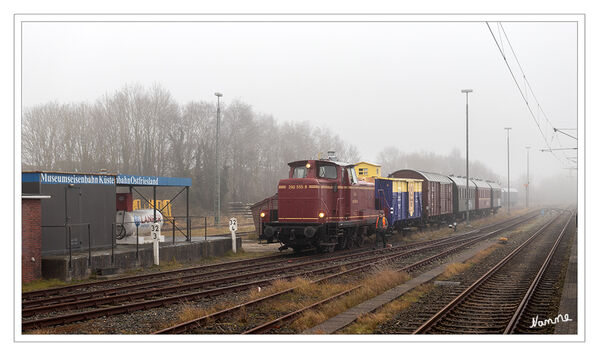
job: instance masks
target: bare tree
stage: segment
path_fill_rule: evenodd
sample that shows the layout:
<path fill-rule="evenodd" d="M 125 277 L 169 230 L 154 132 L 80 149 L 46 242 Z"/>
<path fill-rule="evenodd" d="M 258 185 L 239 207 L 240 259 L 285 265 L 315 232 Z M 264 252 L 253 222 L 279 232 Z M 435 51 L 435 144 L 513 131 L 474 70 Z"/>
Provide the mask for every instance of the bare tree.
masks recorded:
<path fill-rule="evenodd" d="M 216 186 L 215 167 L 216 106 L 213 101 L 188 102 L 183 105 L 178 104 L 167 90 L 157 84 L 147 89 L 138 85 L 129 85 L 105 95 L 92 104 L 78 103 L 63 105 L 55 102 L 24 109 L 22 132 L 22 164 L 25 169 L 35 169 L 92 172 L 105 168 L 111 171 L 126 174 L 176 176 L 192 177 L 193 182 L 190 198 L 192 210 L 196 215 L 213 212 Z M 278 180 L 288 176 L 289 162 L 326 156 L 327 151 L 336 150 L 338 160 L 352 163 L 360 160 L 358 149 L 327 128 L 314 127 L 308 122 L 279 122 L 271 115 L 255 112 L 250 104 L 235 100 L 222 105 L 220 143 L 221 195 L 223 206 L 229 201 L 255 202 L 276 192 Z M 383 165 L 383 174 L 406 167 L 434 171 L 445 174 L 455 173 L 455 167 L 463 167 L 463 162 L 459 150 L 454 150 L 448 157 L 428 152 L 404 153 L 393 147 L 385 147 L 376 158 Z M 487 178 L 494 174 L 481 162 L 471 162 L 472 175 Z"/>

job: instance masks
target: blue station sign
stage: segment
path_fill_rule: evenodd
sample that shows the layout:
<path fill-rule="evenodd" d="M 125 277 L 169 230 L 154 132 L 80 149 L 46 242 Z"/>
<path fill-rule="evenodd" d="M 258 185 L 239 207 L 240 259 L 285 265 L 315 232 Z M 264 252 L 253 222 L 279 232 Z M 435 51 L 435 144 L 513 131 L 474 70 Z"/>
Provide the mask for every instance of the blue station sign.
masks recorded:
<path fill-rule="evenodd" d="M 115 176 L 107 175 L 82 174 L 60 173 L 29 172 L 28 172 L 22 173 L 22 182 L 39 182 L 43 184 L 90 184 L 115 185 Z"/>
<path fill-rule="evenodd" d="M 192 181 L 191 178 L 164 177 L 154 176 L 146 176 L 124 175 L 116 175 L 116 185 L 126 185 L 149 186 L 191 186 Z"/>
<path fill-rule="evenodd" d="M 22 182 L 38 182 L 42 184 L 90 184 L 138 186 L 191 186 L 192 182 L 191 178 L 164 177 L 152 176 L 118 175 L 89 174 L 67 173 L 24 172 L 22 174 Z"/>

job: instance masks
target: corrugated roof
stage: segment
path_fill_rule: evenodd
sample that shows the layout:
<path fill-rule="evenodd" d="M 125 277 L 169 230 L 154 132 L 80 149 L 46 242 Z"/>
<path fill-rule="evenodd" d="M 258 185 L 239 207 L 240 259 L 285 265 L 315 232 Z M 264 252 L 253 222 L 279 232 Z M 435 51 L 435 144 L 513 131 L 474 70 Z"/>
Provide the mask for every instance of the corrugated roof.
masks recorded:
<path fill-rule="evenodd" d="M 440 174 L 428 172 L 417 170 L 407 169 L 403 169 L 405 170 L 398 170 L 401 171 L 412 171 L 416 172 L 420 174 L 426 179 L 429 181 L 439 182 L 444 183 L 451 184 L 452 182 L 448 177 Z M 399 172 L 397 171 L 392 174 Z"/>
<path fill-rule="evenodd" d="M 484 188 L 492 188 L 489 183 L 489 182 L 479 179 L 471 179 L 471 180 L 477 187 Z"/>
<path fill-rule="evenodd" d="M 500 185 L 494 182 L 487 182 L 492 189 L 501 189 Z"/>
<path fill-rule="evenodd" d="M 364 161 L 359 161 L 361 162 L 358 162 L 352 165 L 356 166 L 363 163 L 364 164 L 372 165 L 373 166 L 382 167 L 381 165 L 376 163 Z"/>
<path fill-rule="evenodd" d="M 519 191 L 515 188 L 510 188 L 510 192 L 515 193 L 516 193 Z M 501 188 L 502 190 L 502 192 L 507 192 L 507 188 Z"/>
<path fill-rule="evenodd" d="M 466 186 L 466 178 L 453 176 L 449 176 L 449 180 L 450 179 L 458 186 Z M 477 186 L 471 178 L 470 181 L 469 186 L 475 187 Z"/>

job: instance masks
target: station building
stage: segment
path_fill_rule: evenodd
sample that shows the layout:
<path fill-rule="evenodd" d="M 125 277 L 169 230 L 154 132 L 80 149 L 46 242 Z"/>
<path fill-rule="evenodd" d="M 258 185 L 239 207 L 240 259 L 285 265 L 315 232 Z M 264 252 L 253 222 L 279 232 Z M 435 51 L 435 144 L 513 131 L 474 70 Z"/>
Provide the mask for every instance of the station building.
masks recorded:
<path fill-rule="evenodd" d="M 110 247 L 113 242 L 113 235 L 117 206 L 117 187 L 129 187 L 131 191 L 134 187 L 145 186 L 153 187 L 155 192 L 156 187 L 177 186 L 182 187 L 188 191 L 191 184 L 191 178 L 181 178 L 94 173 L 93 174 L 34 171 L 36 172 L 22 172 L 22 194 L 46 196 L 50 198 L 41 200 L 42 253 L 46 254 L 67 252 L 69 248 L 74 249 L 102 248 Z M 69 242 L 69 227 L 71 238 Z"/>
<path fill-rule="evenodd" d="M 189 191 L 192 182 L 191 178 L 143 176 L 103 173 L 77 173 L 38 171 L 22 171 L 22 258 L 23 282 L 34 280 L 41 277 L 69 279 L 89 276 L 93 268 L 119 264 L 123 269 L 147 264 L 143 257 L 148 254 L 138 248 L 134 252 L 135 260 L 131 263 L 121 261 L 115 252 L 117 221 L 117 210 L 132 211 L 132 197 L 134 191 L 154 212 L 154 220 L 158 211 L 164 212 L 167 206 L 156 204 L 157 190 L 163 187 L 170 187 L 169 192 L 179 191 L 172 199 L 185 200 L 185 215 L 177 217 L 176 227 L 184 236 L 184 241 L 189 242 L 184 249 L 178 250 L 173 233 L 173 242 L 165 252 L 165 257 L 191 261 L 196 259 L 196 254 L 189 252 L 195 249 L 200 252 L 200 247 L 191 247 L 191 225 L 189 211 Z M 82 271 L 74 271 L 79 259 L 85 259 L 87 268 Z M 49 269 L 52 264 L 61 266 L 52 269 L 67 269 L 67 272 L 50 273 Z M 213 245 L 201 248 L 215 250 Z M 105 256 L 112 253 L 107 262 Z M 132 259 L 125 256 L 120 259 Z"/>
<path fill-rule="evenodd" d="M 373 163 L 362 161 L 355 164 L 354 167 L 357 175 L 359 179 L 363 179 L 375 177 L 381 177 L 381 165 Z"/>

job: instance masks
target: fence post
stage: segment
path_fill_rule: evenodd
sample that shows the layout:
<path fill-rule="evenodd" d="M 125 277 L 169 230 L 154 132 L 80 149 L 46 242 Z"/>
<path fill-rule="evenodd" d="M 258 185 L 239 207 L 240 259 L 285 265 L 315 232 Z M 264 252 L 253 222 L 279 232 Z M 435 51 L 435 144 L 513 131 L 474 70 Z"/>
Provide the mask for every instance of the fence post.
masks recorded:
<path fill-rule="evenodd" d="M 205 215 L 204 220 L 204 229 L 205 235 L 204 233 L 205 240 L 206 242 L 207 238 L 207 218 Z"/>
<path fill-rule="evenodd" d="M 115 232 L 116 228 L 115 227 L 115 223 L 113 223 L 112 226 L 111 246 L 111 266 L 115 265 L 114 264 L 114 254 L 115 236 Z"/>
<path fill-rule="evenodd" d="M 92 263 L 91 262 L 91 225 L 90 223 L 87 224 L 88 232 L 88 267 L 91 267 Z"/>
<path fill-rule="evenodd" d="M 172 232 L 173 246 L 175 243 L 175 229 L 176 219 L 177 218 L 173 217 L 172 222 Z"/>
<path fill-rule="evenodd" d="M 137 224 L 136 226 L 136 258 L 138 263 L 139 261 L 139 237 L 138 230 L 139 226 Z"/>
<path fill-rule="evenodd" d="M 69 257 L 69 270 L 73 269 L 72 268 L 72 257 L 71 240 L 71 225 L 68 225 L 68 239 Z"/>

